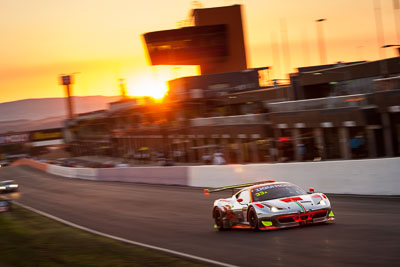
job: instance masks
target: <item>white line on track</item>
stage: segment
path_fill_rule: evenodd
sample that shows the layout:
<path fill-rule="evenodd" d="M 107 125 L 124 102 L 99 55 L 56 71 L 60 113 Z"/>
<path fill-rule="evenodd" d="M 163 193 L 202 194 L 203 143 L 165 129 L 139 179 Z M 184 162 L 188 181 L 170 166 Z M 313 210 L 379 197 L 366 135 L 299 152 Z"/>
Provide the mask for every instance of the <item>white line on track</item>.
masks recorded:
<path fill-rule="evenodd" d="M 17 205 L 39 214 L 62 223 L 79 229 L 85 231 L 98 235 L 113 239 L 119 241 L 143 247 L 150 249 L 159 251 L 180 257 L 189 259 L 218 266 L 232 267 L 236 267 L 238 266 L 225 263 L 204 258 L 188 254 L 172 250 L 150 245 L 118 237 L 104 233 L 73 223 L 52 215 L 36 209 L 16 201 L 12 201 Z"/>

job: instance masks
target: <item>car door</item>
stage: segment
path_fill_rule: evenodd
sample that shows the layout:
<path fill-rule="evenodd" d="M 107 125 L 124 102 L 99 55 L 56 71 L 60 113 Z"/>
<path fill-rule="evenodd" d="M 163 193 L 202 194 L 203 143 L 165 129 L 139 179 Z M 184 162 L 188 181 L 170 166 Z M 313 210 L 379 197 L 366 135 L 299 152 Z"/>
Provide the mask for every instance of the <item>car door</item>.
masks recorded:
<path fill-rule="evenodd" d="M 250 202 L 250 195 L 249 190 L 243 190 L 239 192 L 232 198 L 232 210 L 238 219 L 239 222 L 247 222 L 247 212 L 248 206 Z"/>

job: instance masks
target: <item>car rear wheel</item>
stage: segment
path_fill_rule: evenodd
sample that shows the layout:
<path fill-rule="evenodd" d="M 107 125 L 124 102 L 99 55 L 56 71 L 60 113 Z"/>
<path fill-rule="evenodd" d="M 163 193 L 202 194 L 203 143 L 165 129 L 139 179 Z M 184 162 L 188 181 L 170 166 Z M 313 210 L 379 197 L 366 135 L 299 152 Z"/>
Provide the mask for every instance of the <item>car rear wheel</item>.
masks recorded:
<path fill-rule="evenodd" d="M 223 216 L 221 210 L 217 208 L 216 210 L 215 208 L 214 214 L 215 224 L 216 228 L 220 231 L 225 230 L 223 223 Z"/>
<path fill-rule="evenodd" d="M 259 230 L 258 222 L 258 218 L 256 212 L 253 207 L 250 207 L 248 213 L 248 221 L 252 229 L 256 231 Z"/>

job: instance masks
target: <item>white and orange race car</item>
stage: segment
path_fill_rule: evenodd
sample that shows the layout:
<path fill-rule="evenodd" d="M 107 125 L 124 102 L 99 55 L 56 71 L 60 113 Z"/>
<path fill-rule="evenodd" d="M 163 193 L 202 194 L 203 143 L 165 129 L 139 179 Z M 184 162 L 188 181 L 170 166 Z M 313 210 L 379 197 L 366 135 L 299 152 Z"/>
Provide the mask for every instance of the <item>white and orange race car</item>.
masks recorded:
<path fill-rule="evenodd" d="M 17 183 L 16 184 L 14 180 L 9 180 L 5 181 L 0 181 L 0 212 L 6 211 L 10 211 L 11 209 L 11 204 L 12 200 L 14 200 L 18 199 L 20 195 L 18 191 L 19 191 L 19 187 Z"/>
<path fill-rule="evenodd" d="M 286 182 L 277 182 L 270 180 L 268 181 L 231 186 L 212 189 L 204 189 L 205 196 L 209 196 L 210 193 L 232 189 L 241 189 L 236 193 L 234 193 L 232 197 L 215 200 L 212 215 L 215 222 L 214 227 L 223 230 L 233 228 L 250 228 L 254 230 L 267 230 L 298 226 L 306 224 L 323 223 L 335 220 L 330 202 L 326 195 L 322 193 L 315 193 L 313 188 L 310 188 L 308 192 L 293 184 Z"/>

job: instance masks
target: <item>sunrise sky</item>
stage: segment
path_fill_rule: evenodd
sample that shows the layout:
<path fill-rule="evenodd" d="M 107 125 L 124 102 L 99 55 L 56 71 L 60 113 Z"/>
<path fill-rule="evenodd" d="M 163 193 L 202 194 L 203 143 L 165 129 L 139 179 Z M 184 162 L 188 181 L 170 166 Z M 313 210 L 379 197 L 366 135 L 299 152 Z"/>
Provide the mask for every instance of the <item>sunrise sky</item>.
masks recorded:
<path fill-rule="evenodd" d="M 164 86 L 166 80 L 198 73 L 196 67 L 149 66 L 146 57 L 141 37 L 145 32 L 177 28 L 180 22 L 186 19 L 192 5 L 190 0 L 150 0 L 144 1 L 124 0 L 0 0 L 0 34 L 1 38 L 0 63 L 0 103 L 27 98 L 58 97 L 64 96 L 63 88 L 58 85 L 58 75 L 66 73 L 76 73 L 73 95 L 119 95 L 118 78 L 126 78 L 129 95 L 156 95 L 160 87 Z M 320 64 L 317 42 L 316 19 L 327 18 L 323 23 L 328 62 L 364 60 L 375 60 L 379 58 L 374 9 L 374 0 L 244 0 L 240 1 L 218 0 L 202 0 L 201 3 L 204 8 L 227 5 L 244 4 L 243 13 L 249 67 L 273 66 L 273 78 L 284 78 L 285 74 L 300 66 Z M 396 37 L 395 18 L 392 0 L 381 0 L 381 7 L 385 44 L 400 44 Z M 285 59 L 282 54 L 281 38 L 281 23 L 286 23 L 290 49 L 290 67 L 285 65 Z M 393 48 L 385 49 L 386 57 L 392 57 L 396 55 Z M 280 49 L 279 57 L 272 55 L 273 47 Z"/>

